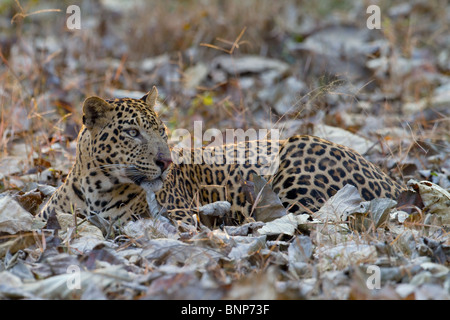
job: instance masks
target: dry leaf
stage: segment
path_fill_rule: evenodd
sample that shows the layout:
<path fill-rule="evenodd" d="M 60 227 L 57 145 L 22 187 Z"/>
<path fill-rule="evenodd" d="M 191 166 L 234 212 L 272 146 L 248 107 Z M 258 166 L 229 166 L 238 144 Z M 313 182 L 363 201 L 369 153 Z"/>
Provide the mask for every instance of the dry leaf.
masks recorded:
<path fill-rule="evenodd" d="M 253 174 L 253 180 L 254 188 L 256 196 L 254 207 L 254 216 L 256 221 L 269 222 L 286 215 L 286 210 L 280 200 L 278 196 L 271 188 L 271 187 L 264 178 L 258 175 Z"/>
<path fill-rule="evenodd" d="M 0 198 L 0 232 L 5 232 L 10 234 L 14 234 L 20 231 L 27 231 L 31 230 L 32 225 L 33 221 L 33 216 L 27 211 L 15 200 L 9 196 L 4 196 Z"/>
<path fill-rule="evenodd" d="M 425 208 L 429 213 L 439 215 L 442 219 L 443 224 L 450 224 L 450 193 L 441 187 L 431 182 L 425 181 L 418 182 L 412 179 L 408 181 L 408 186 L 419 192 L 425 207 Z"/>
<path fill-rule="evenodd" d="M 297 230 L 298 222 L 297 217 L 290 213 L 282 217 L 266 223 L 265 225 L 258 230 L 258 233 L 262 235 L 280 235 L 278 234 L 294 235 L 296 228 Z"/>

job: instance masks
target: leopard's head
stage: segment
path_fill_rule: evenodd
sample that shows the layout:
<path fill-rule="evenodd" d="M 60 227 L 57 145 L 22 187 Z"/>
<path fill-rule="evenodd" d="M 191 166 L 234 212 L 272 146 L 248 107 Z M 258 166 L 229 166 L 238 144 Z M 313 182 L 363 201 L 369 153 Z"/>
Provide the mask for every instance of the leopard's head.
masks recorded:
<path fill-rule="evenodd" d="M 147 187 L 154 191 L 161 189 L 169 167 L 172 161 L 168 145 L 166 128 L 156 113 L 154 109 L 158 93 L 155 86 L 151 91 L 140 99 L 126 99 L 104 100 L 98 97 L 91 97 L 86 99 L 83 106 L 83 122 L 85 130 L 89 131 L 88 146 L 78 150 L 88 170 L 99 169 L 111 180 L 115 179 L 118 183 L 133 183 L 140 186 L 145 183 Z"/>

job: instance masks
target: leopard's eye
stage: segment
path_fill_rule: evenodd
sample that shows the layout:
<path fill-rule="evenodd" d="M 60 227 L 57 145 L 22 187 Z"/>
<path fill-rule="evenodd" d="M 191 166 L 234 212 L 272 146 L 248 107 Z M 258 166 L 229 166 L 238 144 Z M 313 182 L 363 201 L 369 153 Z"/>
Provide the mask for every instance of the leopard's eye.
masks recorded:
<path fill-rule="evenodd" d="M 140 133 L 139 132 L 137 129 L 130 129 L 126 130 L 126 133 L 132 137 L 138 137 Z"/>
<path fill-rule="evenodd" d="M 165 128 L 164 127 L 160 127 L 159 132 L 161 136 L 164 136 L 166 132 Z"/>

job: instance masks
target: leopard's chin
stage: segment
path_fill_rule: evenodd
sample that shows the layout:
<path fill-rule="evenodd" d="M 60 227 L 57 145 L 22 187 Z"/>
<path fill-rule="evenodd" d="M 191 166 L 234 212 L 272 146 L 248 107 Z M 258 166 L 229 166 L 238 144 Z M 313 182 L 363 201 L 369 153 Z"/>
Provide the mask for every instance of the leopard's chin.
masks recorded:
<path fill-rule="evenodd" d="M 156 192 L 162 189 L 164 183 L 160 176 L 159 178 L 158 178 L 151 180 L 145 180 L 143 181 L 139 184 L 146 192 L 151 191 Z"/>
<path fill-rule="evenodd" d="M 145 173 L 133 166 L 126 169 L 125 168 L 125 172 L 124 177 L 129 181 L 135 184 L 144 188 L 144 186 L 145 186 L 155 191 L 159 191 L 162 188 L 165 177 L 164 175 L 159 175 L 155 177 L 150 177 L 145 174 Z"/>

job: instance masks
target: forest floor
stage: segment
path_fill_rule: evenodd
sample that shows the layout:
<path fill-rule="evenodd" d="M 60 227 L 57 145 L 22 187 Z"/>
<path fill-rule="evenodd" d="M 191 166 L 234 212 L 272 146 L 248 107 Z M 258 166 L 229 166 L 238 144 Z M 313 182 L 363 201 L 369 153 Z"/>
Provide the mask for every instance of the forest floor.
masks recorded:
<path fill-rule="evenodd" d="M 77 1 L 7 1 L 0 3 L 0 299 L 397 299 L 450 299 L 450 34 L 449 29 L 450 7 L 446 1 L 379 1 L 380 29 L 369 29 L 366 2 L 340 1 L 159 1 L 155 2 L 79 1 L 81 29 L 69 30 L 67 7 Z M 171 132 L 181 127 L 193 132 L 193 121 L 201 121 L 203 129 L 279 129 L 283 138 L 296 134 L 312 134 L 354 148 L 395 180 L 413 190 L 396 203 L 379 198 L 363 205 L 367 210 L 359 213 L 360 202 L 345 202 L 358 196 L 346 187 L 331 200 L 313 222 L 288 214 L 276 220 L 211 230 L 205 227 L 182 232 L 153 220 L 139 220 L 116 229 L 114 235 L 106 238 L 99 229 L 85 222 L 75 227 L 72 215 L 58 216 L 59 232 L 33 229 L 33 217 L 55 189 L 64 181 L 74 161 L 77 132 L 81 126 L 81 102 L 91 94 L 106 98 L 141 97 L 155 84 L 161 95 L 156 109 Z M 353 217 L 368 221 L 350 227 L 340 204 L 353 207 Z"/>

